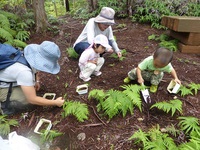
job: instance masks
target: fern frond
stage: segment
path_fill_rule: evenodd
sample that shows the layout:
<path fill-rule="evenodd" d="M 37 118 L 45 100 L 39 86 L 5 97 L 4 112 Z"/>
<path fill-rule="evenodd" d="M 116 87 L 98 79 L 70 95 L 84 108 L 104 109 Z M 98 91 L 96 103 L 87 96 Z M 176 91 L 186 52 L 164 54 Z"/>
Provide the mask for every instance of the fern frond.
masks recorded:
<path fill-rule="evenodd" d="M 10 19 L 8 20 L 16 20 L 20 18 L 17 16 L 17 15 L 6 11 L 0 10 L 0 14 L 1 14 L 7 17 L 8 18 Z"/>
<path fill-rule="evenodd" d="M 198 132 L 200 131 L 199 123 L 198 118 L 193 117 L 189 117 L 190 116 L 186 117 L 179 117 L 177 118 L 181 120 L 178 125 L 180 126 L 181 130 L 185 131 L 185 133 L 188 133 L 193 131 Z"/>
<path fill-rule="evenodd" d="M 18 48 L 22 48 L 22 49 L 26 47 L 27 45 L 25 42 L 15 39 L 13 41 L 13 45 L 12 43 L 13 46 Z"/>
<path fill-rule="evenodd" d="M 25 31 L 19 31 L 15 37 L 17 39 L 21 41 L 25 41 L 29 39 L 30 33 L 31 32 Z"/>
<path fill-rule="evenodd" d="M 168 102 L 164 101 L 162 102 L 158 102 L 152 105 L 150 109 L 155 108 L 155 107 L 161 110 L 162 110 L 167 113 L 170 111 L 171 111 L 171 116 L 173 116 L 176 111 L 180 112 L 182 115 L 182 102 L 180 100 L 176 99 L 177 100 L 171 100 Z"/>
<path fill-rule="evenodd" d="M 121 106 L 121 103 L 117 101 L 117 99 L 120 93 L 120 91 L 115 90 L 111 89 L 106 93 L 106 97 L 105 99 L 102 103 L 102 108 L 105 112 L 105 114 L 109 116 L 109 119 L 113 118 L 113 117 L 119 113 L 119 109 L 118 108 L 120 104 Z"/>
<path fill-rule="evenodd" d="M 104 91 L 102 90 L 94 89 L 90 91 L 88 97 L 89 100 L 93 98 L 97 100 L 98 100 L 99 104 L 97 106 L 97 111 L 99 112 L 102 108 L 102 104 L 106 95 Z"/>
<path fill-rule="evenodd" d="M 69 115 L 74 115 L 77 119 L 78 121 L 82 122 L 86 119 L 88 119 L 89 112 L 88 109 L 87 105 L 76 101 L 66 101 L 63 106 L 64 112 L 62 114 L 63 117 L 67 117 Z"/>
<path fill-rule="evenodd" d="M 124 88 L 122 89 L 126 89 L 122 92 L 127 95 L 127 97 L 131 99 L 132 103 L 139 108 L 140 111 L 142 111 L 142 101 L 140 96 L 140 92 L 139 94 L 140 90 L 144 87 L 137 85 L 125 85 L 120 87 Z"/>
<path fill-rule="evenodd" d="M 190 83 L 188 86 L 190 87 L 190 91 L 194 90 L 195 95 L 197 95 L 198 90 L 200 90 L 200 84 Z"/>
<path fill-rule="evenodd" d="M 166 129 L 167 132 L 175 137 L 177 137 L 178 134 L 180 134 L 180 131 L 174 127 L 173 123 L 172 125 L 167 126 Z"/>
<path fill-rule="evenodd" d="M 7 17 L 2 14 L 0 14 L 0 27 L 3 28 L 5 27 L 10 28 L 10 23 Z"/>
<path fill-rule="evenodd" d="M 2 28 L 0 28 L 0 39 L 4 39 L 6 41 L 12 41 L 13 39 L 13 37 L 9 32 Z"/>
<path fill-rule="evenodd" d="M 50 131 L 46 131 L 42 134 L 41 135 L 41 142 L 44 143 L 47 141 L 51 142 L 57 137 L 63 135 L 63 133 L 61 132 L 59 132 L 55 130 L 48 130 Z"/>
<path fill-rule="evenodd" d="M 10 126 L 17 126 L 18 125 L 18 121 L 14 119 L 9 119 L 5 118 L 8 116 L 4 115 L 1 115 L 0 118 L 0 135 L 8 135 L 10 132 Z"/>
<path fill-rule="evenodd" d="M 186 87 L 182 85 L 179 90 L 181 91 L 181 96 L 183 97 L 190 94 L 191 95 L 193 95 L 192 91 L 190 90 L 192 89 L 189 89 Z"/>
<path fill-rule="evenodd" d="M 142 142 L 145 147 L 149 141 L 148 136 L 149 135 L 145 132 L 143 132 L 140 128 L 138 132 L 137 130 L 128 140 L 133 140 L 134 139 L 136 144 Z"/>

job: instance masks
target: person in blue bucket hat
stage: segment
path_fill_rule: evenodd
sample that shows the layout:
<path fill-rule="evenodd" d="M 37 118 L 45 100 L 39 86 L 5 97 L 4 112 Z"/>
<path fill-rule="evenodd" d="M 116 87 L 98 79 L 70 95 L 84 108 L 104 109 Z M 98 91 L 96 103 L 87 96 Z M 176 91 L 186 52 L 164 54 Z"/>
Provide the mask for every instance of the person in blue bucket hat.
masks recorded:
<path fill-rule="evenodd" d="M 46 98 L 41 97 L 36 95 L 36 91 L 40 88 L 39 82 L 40 84 L 38 73 L 40 71 L 52 74 L 57 74 L 60 70 L 60 66 L 58 60 L 60 57 L 60 50 L 58 46 L 53 42 L 49 41 L 45 41 L 40 44 L 30 44 L 25 47 L 24 52 L 24 56 L 28 62 L 29 66 L 25 65 L 21 63 L 17 62 L 10 66 L 0 71 L 0 81 L 5 81 L 0 83 L 0 102 L 1 107 L 0 112 L 2 114 L 7 114 L 7 115 L 15 113 L 20 109 L 27 106 L 29 104 L 45 106 L 56 106 L 60 107 L 63 105 L 64 101 L 62 97 L 58 97 L 57 99 L 53 100 L 49 100 Z M 8 93 L 9 83 L 11 82 L 13 83 L 12 88 L 12 92 L 9 99 L 8 103 L 6 99 Z M 8 106 L 5 108 L 5 104 Z"/>

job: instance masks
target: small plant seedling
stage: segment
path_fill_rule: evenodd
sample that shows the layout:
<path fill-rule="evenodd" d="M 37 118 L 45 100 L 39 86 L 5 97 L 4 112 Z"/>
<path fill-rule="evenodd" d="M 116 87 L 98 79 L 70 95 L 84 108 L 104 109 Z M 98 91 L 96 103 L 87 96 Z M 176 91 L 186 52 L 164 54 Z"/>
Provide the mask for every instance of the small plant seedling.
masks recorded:
<path fill-rule="evenodd" d="M 75 59 L 79 57 L 79 56 L 75 51 L 73 47 L 69 47 L 68 49 L 67 47 L 67 53 L 70 58 L 75 58 Z"/>

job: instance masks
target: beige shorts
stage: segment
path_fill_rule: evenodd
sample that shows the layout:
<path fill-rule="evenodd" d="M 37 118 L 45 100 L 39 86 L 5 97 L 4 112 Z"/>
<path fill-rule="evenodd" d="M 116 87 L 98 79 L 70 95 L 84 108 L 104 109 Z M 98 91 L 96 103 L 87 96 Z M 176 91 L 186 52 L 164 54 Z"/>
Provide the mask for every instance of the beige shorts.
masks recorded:
<path fill-rule="evenodd" d="M 14 100 L 26 105 L 27 104 L 29 103 L 27 102 L 25 96 L 22 91 L 21 88 L 22 87 L 17 86 L 19 87 L 14 87 L 12 88 L 12 92 L 10 97 L 10 101 L 14 101 Z M 2 102 L 6 101 L 6 99 L 8 92 L 8 88 L 0 88 L 0 102 Z"/>

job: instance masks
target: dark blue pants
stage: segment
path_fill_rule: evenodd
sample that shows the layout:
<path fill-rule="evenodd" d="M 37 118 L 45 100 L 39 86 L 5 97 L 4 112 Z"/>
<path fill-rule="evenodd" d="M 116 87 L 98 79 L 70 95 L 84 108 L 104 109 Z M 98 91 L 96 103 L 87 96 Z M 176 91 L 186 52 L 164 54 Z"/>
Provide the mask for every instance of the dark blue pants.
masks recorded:
<path fill-rule="evenodd" d="M 80 55 L 81 55 L 83 51 L 89 47 L 91 45 L 87 42 L 79 42 L 81 43 L 77 43 L 74 48 L 75 52 Z M 111 45 L 112 47 L 110 39 L 109 41 L 109 45 Z"/>

